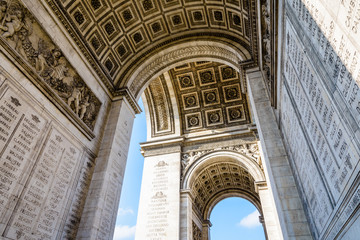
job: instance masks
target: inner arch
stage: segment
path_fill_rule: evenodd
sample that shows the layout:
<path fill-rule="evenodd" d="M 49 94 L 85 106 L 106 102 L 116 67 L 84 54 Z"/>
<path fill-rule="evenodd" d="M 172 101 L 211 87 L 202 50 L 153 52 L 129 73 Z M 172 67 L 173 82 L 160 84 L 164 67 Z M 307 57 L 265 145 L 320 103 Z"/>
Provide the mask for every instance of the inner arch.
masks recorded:
<path fill-rule="evenodd" d="M 139 216 L 150 216 L 138 219 L 138 228 L 148 228 L 148 233 L 137 231 L 136 240 L 148 236 L 176 234 L 163 232 L 166 228 L 155 234 L 150 226 L 159 225 L 149 223 L 156 205 L 162 203 L 160 208 L 164 213 L 173 214 L 172 218 L 180 217 L 187 219 L 184 226 L 179 221 L 179 229 L 190 229 L 193 223 L 200 229 L 203 236 L 208 236 L 210 214 L 215 205 L 223 199 L 236 196 L 246 199 L 255 205 L 262 214 L 261 198 L 256 185 L 265 182 L 256 128 L 252 119 L 248 97 L 244 88 L 244 77 L 239 63 L 249 60 L 248 56 L 232 50 L 231 46 L 198 41 L 196 45 L 182 46 L 177 49 L 168 48 L 166 52 L 159 52 L 153 59 L 145 60 L 146 64 L 140 64 L 128 83 L 129 89 L 138 98 L 142 92 L 148 128 L 147 142 L 141 145 L 145 158 L 143 179 L 139 209 Z M 172 210 L 168 207 L 178 201 L 186 201 L 186 205 L 180 204 L 180 208 Z M 183 239 L 191 239 L 190 233 L 181 233 Z M 164 174 L 171 170 L 171 177 Z M 171 192 L 180 187 L 180 191 Z M 154 183 L 153 189 L 150 183 Z"/>
<path fill-rule="evenodd" d="M 189 42 L 180 43 L 175 46 L 168 47 L 162 51 L 158 51 L 143 60 L 141 59 L 123 78 L 128 80 L 121 87 L 127 87 L 134 95 L 138 99 L 145 88 L 147 87 L 151 80 L 155 79 L 163 73 L 169 71 L 177 66 L 185 63 L 207 61 L 219 62 L 227 65 L 233 68 L 237 71 L 241 70 L 240 64 L 248 64 L 251 58 L 249 51 L 240 45 L 236 46 L 228 44 L 224 41 L 202 40 L 197 39 Z"/>

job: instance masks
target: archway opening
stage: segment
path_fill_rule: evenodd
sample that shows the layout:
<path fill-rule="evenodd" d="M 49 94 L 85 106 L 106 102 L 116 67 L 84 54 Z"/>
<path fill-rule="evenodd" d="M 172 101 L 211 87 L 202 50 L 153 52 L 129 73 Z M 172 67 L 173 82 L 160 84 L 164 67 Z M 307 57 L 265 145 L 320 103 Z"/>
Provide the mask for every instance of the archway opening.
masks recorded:
<path fill-rule="evenodd" d="M 152 79 L 148 84 L 142 95 L 148 131 L 142 131 L 147 133 L 146 143 L 141 145 L 144 155 L 149 157 L 147 170 L 152 169 L 153 172 L 165 171 L 170 164 L 162 161 L 150 164 L 158 155 L 169 154 L 171 150 L 153 152 L 159 143 L 164 149 L 164 140 L 184 137 L 179 158 L 181 162 L 180 169 L 176 168 L 172 174 L 181 174 L 177 177 L 182 185 L 185 180 L 186 172 L 196 164 L 198 158 L 204 153 L 215 150 L 205 144 L 211 142 L 218 142 L 218 149 L 226 150 L 226 156 L 220 157 L 215 165 L 210 164 L 208 171 L 205 175 L 211 175 L 211 181 L 199 173 L 202 178 L 189 189 L 194 193 L 193 206 L 200 215 L 196 217 L 201 221 L 191 221 L 199 226 L 202 232 L 206 227 L 200 226 L 206 223 L 209 216 L 205 216 L 219 200 L 233 195 L 233 191 L 241 189 L 239 194 L 259 205 L 261 200 L 255 191 L 255 181 L 263 180 L 256 136 L 251 119 L 247 97 L 242 84 L 243 76 L 241 71 L 221 62 L 199 61 L 182 63 Z M 150 177 L 151 179 L 145 180 L 145 185 L 153 183 L 140 192 L 149 193 L 147 205 L 151 202 L 155 206 L 155 199 L 165 198 L 169 196 L 168 177 L 159 178 L 164 175 L 158 173 Z M 209 139 L 205 142 L 198 141 L 196 148 L 205 150 L 194 152 L 194 139 L 201 136 Z M 138 228 L 151 226 L 145 218 L 138 222 Z M 156 215 L 156 212 L 142 213 L 140 217 Z M 242 165 L 237 158 L 245 157 L 244 161 L 249 166 Z M 128 174 L 126 169 L 123 193 L 126 192 L 126 178 Z M 164 207 L 164 212 L 169 213 L 174 210 Z M 150 211 L 146 206 L 144 210 L 139 208 L 139 212 Z M 118 210 L 120 214 L 126 212 L 126 208 Z M 152 228 L 148 227 L 149 231 L 148 236 L 153 234 Z M 190 225 L 184 229 L 192 229 Z M 144 236 L 136 237 L 143 240 Z M 125 230 L 130 230 L 130 224 Z M 130 154 L 134 151 L 130 148 Z M 142 196 L 142 200 L 148 198 Z M 136 124 L 133 129 L 137 130 Z M 128 160 L 132 161 L 130 155 Z"/>
<path fill-rule="evenodd" d="M 243 198 L 237 197 L 230 197 L 223 200 L 216 204 L 211 213 L 210 217 L 210 221 L 212 225 L 210 229 L 210 240 L 220 240 L 224 239 L 231 240 L 247 239 L 258 240 L 266 240 L 262 223 L 260 221 L 260 214 L 257 208 L 249 201 Z"/>

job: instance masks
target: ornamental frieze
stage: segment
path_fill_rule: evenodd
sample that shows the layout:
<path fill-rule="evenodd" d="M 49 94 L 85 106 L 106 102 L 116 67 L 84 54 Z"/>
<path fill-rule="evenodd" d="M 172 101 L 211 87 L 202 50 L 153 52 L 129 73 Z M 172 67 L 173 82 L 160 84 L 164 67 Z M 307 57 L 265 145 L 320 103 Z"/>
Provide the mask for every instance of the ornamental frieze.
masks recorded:
<path fill-rule="evenodd" d="M 221 147 L 217 148 L 204 150 L 194 151 L 187 152 L 182 154 L 181 159 L 181 176 L 183 177 L 188 168 L 201 157 L 208 153 L 220 150 L 228 150 L 238 152 L 256 161 L 262 169 L 262 163 L 261 161 L 259 147 L 257 143 L 249 143 L 245 144 L 242 144 L 238 145 Z"/>

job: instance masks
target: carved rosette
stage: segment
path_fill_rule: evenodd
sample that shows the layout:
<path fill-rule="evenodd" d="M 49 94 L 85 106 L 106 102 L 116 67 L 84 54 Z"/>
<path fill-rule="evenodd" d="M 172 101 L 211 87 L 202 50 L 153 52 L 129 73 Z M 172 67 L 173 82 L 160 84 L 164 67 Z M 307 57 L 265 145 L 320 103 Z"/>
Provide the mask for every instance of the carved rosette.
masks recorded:
<path fill-rule="evenodd" d="M 56 101 L 59 99 L 63 108 L 70 108 L 74 115 L 89 128 L 93 131 L 95 123 L 101 104 L 99 100 L 81 78 L 74 69 L 57 46 L 53 42 L 48 35 L 28 10 L 17 0 L 0 0 L 0 44 L 10 52 L 14 51 L 14 55 L 19 64 L 27 70 L 31 76 L 37 76 L 40 80 L 40 86 L 46 86 L 50 88 L 56 96 L 50 94 L 50 98 Z"/>

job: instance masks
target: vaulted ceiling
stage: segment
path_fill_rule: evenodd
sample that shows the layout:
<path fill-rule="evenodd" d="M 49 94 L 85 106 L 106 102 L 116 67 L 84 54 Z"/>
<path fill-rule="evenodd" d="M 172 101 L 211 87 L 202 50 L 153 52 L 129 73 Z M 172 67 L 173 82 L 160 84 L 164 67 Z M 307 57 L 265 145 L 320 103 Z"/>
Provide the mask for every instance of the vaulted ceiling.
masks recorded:
<path fill-rule="evenodd" d="M 176 107 L 178 114 L 181 127 L 181 133 L 187 134 L 188 133 L 200 132 L 208 130 L 221 129 L 228 131 L 233 127 L 249 124 L 251 123 L 249 108 L 246 95 L 242 90 L 239 73 L 231 67 L 223 64 L 212 62 L 193 62 L 179 65 L 167 72 L 166 76 L 162 75 L 151 82 L 145 92 L 145 104 L 150 118 L 151 126 L 151 136 L 156 137 L 175 133 L 175 123 L 176 119 L 174 109 Z"/>
<path fill-rule="evenodd" d="M 216 164 L 212 164 L 204 169 L 198 174 L 191 187 L 191 192 L 194 198 L 194 202 L 195 206 L 202 215 L 204 215 L 205 208 L 206 208 L 210 201 L 212 201 L 215 196 L 220 193 L 220 194 L 230 190 L 233 191 L 239 191 L 252 196 L 256 199 L 258 195 L 255 191 L 254 179 L 245 167 L 238 164 L 230 163 L 220 163 Z"/>
<path fill-rule="evenodd" d="M 48 11 L 69 34 L 99 78 L 109 90 L 110 98 L 126 96 L 135 112 L 139 111 L 136 101 L 151 81 L 165 73 L 172 78 L 174 90 L 177 100 L 183 133 L 233 126 L 251 122 L 246 101 L 246 87 L 244 83 L 244 68 L 254 66 L 259 67 L 259 35 L 264 29 L 259 30 L 258 17 L 258 2 L 254 0 L 89 0 L 85 1 L 75 0 L 46 0 L 43 4 Z M 49 97 L 60 105 L 62 110 L 73 117 L 78 125 L 85 129 L 91 138 L 99 110 L 102 103 L 78 71 L 84 71 L 67 58 L 73 56 L 67 51 L 62 52 L 54 41 L 56 34 L 50 34 L 51 25 L 44 26 L 37 10 L 38 2 L 32 6 L 30 0 L 25 6 L 19 0 L 7 1 L 6 12 L 15 16 L 17 10 L 22 13 L 23 27 L 15 32 L 17 37 L 0 37 L 0 45 L 13 54 L 16 59 L 31 75 L 44 92 L 52 92 Z M 87 114 L 80 114 L 79 108 L 70 96 L 81 90 L 87 97 L 90 105 L 87 109 Z M 158 109 L 163 108 L 161 118 L 172 119 L 171 101 L 153 107 Z M 174 133 L 175 125 L 171 121 L 167 123 L 158 121 L 159 127 L 156 131 L 160 133 Z M 229 66 L 200 64 L 204 61 L 218 61 Z M 154 92 L 156 97 L 165 99 L 166 89 L 161 92 Z M 153 82 L 149 90 L 161 85 L 163 81 Z M 10 32 L 1 36 L 11 36 Z M 18 39 L 23 39 L 20 45 Z"/>
<path fill-rule="evenodd" d="M 177 43 L 200 39 L 224 42 L 235 47 L 240 46 L 251 54 L 244 61 L 252 62 L 257 61 L 256 13 L 255 15 L 256 1 L 248 0 L 138 0 L 134 1 L 124 0 L 90 0 L 86 1 L 64 0 L 47 0 L 50 6 L 72 36 L 100 77 L 111 91 L 124 87 L 128 76 L 144 58 L 162 50 L 166 46 L 170 46 Z"/>

